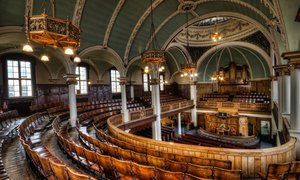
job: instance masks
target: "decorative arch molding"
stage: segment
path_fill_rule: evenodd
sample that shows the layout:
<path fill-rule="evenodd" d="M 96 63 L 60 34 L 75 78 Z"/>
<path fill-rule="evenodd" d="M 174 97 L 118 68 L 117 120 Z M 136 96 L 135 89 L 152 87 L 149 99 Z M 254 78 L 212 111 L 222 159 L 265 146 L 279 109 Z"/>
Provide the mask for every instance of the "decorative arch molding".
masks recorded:
<path fill-rule="evenodd" d="M 110 20 L 106 30 L 103 42 L 103 46 L 106 47 L 107 47 L 107 44 L 111 33 L 111 29 L 112 30 L 115 23 L 117 17 L 119 13 L 125 2 L 125 0 L 120 0 L 115 9 Z"/>
<path fill-rule="evenodd" d="M 175 42 L 173 42 L 166 47 L 166 51 L 170 50 L 168 49 L 176 48 L 182 52 L 184 54 L 186 62 L 188 63 L 192 63 L 192 59 L 187 49 L 182 44 Z"/>
<path fill-rule="evenodd" d="M 126 47 L 124 55 L 124 59 L 126 63 L 128 62 L 128 58 L 132 44 L 137 34 L 140 29 L 140 28 L 144 22 L 151 12 L 151 7 L 149 7 L 140 18 L 136 24 L 133 30 L 132 31 L 128 41 Z M 152 3 L 152 10 L 153 10 L 160 5 L 163 1 L 164 0 L 156 0 L 156 1 Z"/>
<path fill-rule="evenodd" d="M 176 75 L 181 73 L 180 69 L 179 71 L 174 72 L 170 77 L 169 82 L 175 82 L 174 77 L 175 79 Z"/>
<path fill-rule="evenodd" d="M 10 49 L 7 49 L 0 51 L 0 56 L 5 55 L 3 54 L 14 53 L 20 53 L 24 54 L 28 56 L 34 57 L 37 60 L 41 59 L 40 58 L 38 54 L 36 53 L 30 53 L 24 52 L 20 49 L 12 48 L 8 48 Z M 50 66 L 46 63 L 41 61 L 44 66 L 46 69 L 48 73 L 50 78 L 53 79 L 51 78 L 55 78 L 55 75 L 51 70 Z"/>
<path fill-rule="evenodd" d="M 188 24 L 192 24 L 198 21 L 212 17 L 217 15 L 220 16 L 230 16 L 232 17 L 241 19 L 250 23 L 257 27 L 258 30 L 262 32 L 267 39 L 269 39 L 270 45 L 274 40 L 274 39 L 270 32 L 261 24 L 255 20 L 245 15 L 238 13 L 234 12 L 220 11 L 215 11 L 217 12 L 210 13 L 203 15 L 197 17 L 189 21 Z M 178 34 L 179 33 L 183 30 L 186 25 L 184 24 L 172 33 L 166 41 L 162 48 L 162 49 L 166 49 L 168 46 Z"/>
<path fill-rule="evenodd" d="M 90 59 L 82 59 L 82 62 L 84 62 L 88 64 L 95 72 L 97 76 L 97 80 L 100 80 L 101 76 L 100 77 L 100 73 L 97 67 L 94 62 Z"/>
<path fill-rule="evenodd" d="M 267 53 L 257 46 L 247 42 L 243 42 L 237 41 L 239 42 L 230 42 L 222 44 L 216 45 L 218 46 L 213 47 L 203 54 L 197 61 L 197 68 L 198 70 L 200 66 L 203 61 L 210 55 L 214 53 L 216 48 L 219 49 L 229 47 L 243 47 L 251 49 L 255 51 L 261 55 L 267 63 L 269 67 L 270 73 L 272 69 L 272 63 L 271 58 Z"/>
<path fill-rule="evenodd" d="M 172 60 L 175 62 L 178 72 L 180 69 L 180 67 L 177 62 L 175 57 L 174 56 L 171 52 L 167 51 L 166 53 L 167 53 L 171 56 Z"/>
<path fill-rule="evenodd" d="M 95 45 L 97 46 L 93 46 L 83 49 L 79 54 L 80 57 L 84 58 L 84 56 L 89 54 L 90 52 L 97 51 L 105 51 L 112 55 L 113 59 L 114 57 L 114 62 L 108 62 L 111 64 L 115 66 L 119 72 L 120 74 L 120 76 L 124 76 L 126 73 L 126 71 L 124 67 L 124 63 L 123 61 L 116 51 L 111 48 L 102 46 L 103 45 Z"/>
<path fill-rule="evenodd" d="M 127 74 L 129 69 L 132 65 L 134 65 L 135 62 L 139 60 L 141 60 L 141 55 L 140 55 L 138 56 L 137 56 L 131 59 L 128 64 L 126 68 L 125 69 L 125 74 Z"/>

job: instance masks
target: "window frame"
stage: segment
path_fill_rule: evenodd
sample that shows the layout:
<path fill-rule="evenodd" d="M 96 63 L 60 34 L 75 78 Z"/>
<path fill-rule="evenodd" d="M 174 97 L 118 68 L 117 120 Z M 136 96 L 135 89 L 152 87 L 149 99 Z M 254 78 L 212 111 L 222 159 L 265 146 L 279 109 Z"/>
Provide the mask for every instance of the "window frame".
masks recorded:
<path fill-rule="evenodd" d="M 35 72 L 36 59 L 30 56 L 23 54 L 19 53 L 15 53 L 13 54 L 7 54 L 2 56 L 1 59 L 2 66 L 3 80 L 3 98 L 6 99 L 31 99 L 35 97 L 36 91 L 35 93 L 36 87 L 36 70 Z M 20 62 L 28 62 L 30 63 L 31 79 L 30 78 L 31 82 L 32 94 L 31 96 L 22 96 L 22 87 L 21 81 L 24 80 L 29 80 L 29 78 L 23 79 L 21 77 L 21 69 Z M 10 79 L 15 79 L 19 81 L 20 96 L 14 97 L 10 97 L 9 95 L 8 80 Z M 8 78 L 8 69 L 7 65 L 9 60 L 14 61 L 18 61 L 18 70 L 19 78 Z"/>
<path fill-rule="evenodd" d="M 119 80 L 120 77 L 120 72 L 115 68 L 111 68 L 109 71 L 110 83 L 111 93 L 114 94 L 120 94 L 121 92 L 120 78 Z M 117 77 L 115 72 L 115 80 L 112 79 L 112 71 L 118 72 L 119 73 L 119 77 L 118 77 Z M 114 87 L 116 87 L 115 90 L 118 90 L 119 88 L 119 91 L 115 91 L 115 93 L 113 89 L 113 84 L 117 85 Z"/>
<path fill-rule="evenodd" d="M 76 76 L 77 75 L 79 75 L 79 77 L 75 78 L 77 79 L 77 85 L 76 84 L 75 87 L 76 92 L 75 90 L 75 92 L 77 96 L 84 95 L 88 95 L 89 91 L 89 83 L 88 85 L 89 79 L 89 65 L 85 63 L 79 63 L 76 67 L 75 72 Z M 77 74 L 76 73 L 76 69 L 82 67 L 86 69 L 86 80 L 80 80 L 80 75 L 80 71 L 79 74 Z M 81 88 L 80 81 L 86 81 L 87 92 L 86 93 L 82 93 Z M 77 94 L 77 90 L 79 89 L 76 89 L 76 87 L 78 85 L 79 86 L 80 94 Z"/>

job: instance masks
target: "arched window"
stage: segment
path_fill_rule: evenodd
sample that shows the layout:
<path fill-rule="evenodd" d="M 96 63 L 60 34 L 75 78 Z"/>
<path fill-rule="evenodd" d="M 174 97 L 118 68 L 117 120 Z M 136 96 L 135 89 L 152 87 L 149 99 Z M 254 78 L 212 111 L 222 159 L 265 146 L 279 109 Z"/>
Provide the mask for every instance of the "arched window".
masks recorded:
<path fill-rule="evenodd" d="M 162 74 L 161 73 L 159 77 L 160 79 L 160 91 L 164 91 L 164 75 Z"/>
<path fill-rule="evenodd" d="M 34 72 L 34 64 L 32 60 L 32 58 L 25 56 L 21 54 L 11 54 L 13 55 L 8 55 L 4 56 L 2 60 L 3 66 L 4 83 L 8 98 L 29 97 L 33 97 L 34 81 L 35 83 Z"/>
<path fill-rule="evenodd" d="M 111 85 L 112 93 L 119 93 L 121 92 L 120 81 L 120 76 L 119 72 L 115 69 L 111 69 L 110 72 Z"/>
<path fill-rule="evenodd" d="M 75 86 L 76 90 L 76 94 L 87 94 L 88 92 L 88 70 L 87 66 L 82 65 L 78 65 L 76 68 L 76 73 L 79 77 L 77 79 L 77 85 Z"/>
<path fill-rule="evenodd" d="M 143 73 L 143 87 L 145 92 L 148 92 L 150 88 L 149 87 L 149 74 L 145 73 Z"/>

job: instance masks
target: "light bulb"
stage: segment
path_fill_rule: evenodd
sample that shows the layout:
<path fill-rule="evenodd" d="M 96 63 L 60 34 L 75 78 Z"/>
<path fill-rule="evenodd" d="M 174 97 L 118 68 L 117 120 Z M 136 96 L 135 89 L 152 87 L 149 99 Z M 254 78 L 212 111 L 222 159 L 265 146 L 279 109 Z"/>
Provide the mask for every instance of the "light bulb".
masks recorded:
<path fill-rule="evenodd" d="M 49 60 L 49 57 L 48 56 L 44 54 L 44 55 L 41 56 L 41 61 L 46 62 L 50 61 Z"/>
<path fill-rule="evenodd" d="M 187 76 L 188 74 L 189 73 L 184 73 L 184 76 Z"/>
<path fill-rule="evenodd" d="M 81 62 L 81 58 L 78 56 L 76 56 L 73 61 L 76 63 L 80 63 Z"/>
<path fill-rule="evenodd" d="M 163 70 L 166 68 L 163 66 L 160 68 Z"/>
<path fill-rule="evenodd" d="M 184 75 L 182 74 L 179 76 L 184 77 Z"/>
<path fill-rule="evenodd" d="M 72 49 L 68 47 L 68 48 L 65 49 L 65 54 L 68 55 L 74 55 L 74 53 L 73 49 Z"/>
<path fill-rule="evenodd" d="M 23 51 L 28 52 L 33 52 L 33 49 L 28 43 L 23 46 Z"/>

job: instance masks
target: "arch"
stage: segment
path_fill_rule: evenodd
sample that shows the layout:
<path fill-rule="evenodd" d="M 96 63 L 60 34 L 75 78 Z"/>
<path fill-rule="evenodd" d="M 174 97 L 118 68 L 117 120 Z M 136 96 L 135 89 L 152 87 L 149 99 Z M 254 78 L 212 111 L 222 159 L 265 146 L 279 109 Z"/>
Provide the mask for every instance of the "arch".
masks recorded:
<path fill-rule="evenodd" d="M 116 51 L 111 48 L 102 46 L 103 45 L 95 45 L 97 46 L 93 46 L 83 49 L 78 55 L 84 59 L 84 57 L 96 51 L 103 51 L 107 53 L 108 57 L 110 57 L 110 60 L 104 59 L 103 60 L 111 64 L 116 67 L 119 72 L 120 72 L 120 76 L 125 76 L 126 72 L 124 67 L 124 63 L 123 61 Z"/>
<path fill-rule="evenodd" d="M 38 60 L 40 59 L 39 55 L 36 55 L 38 54 L 34 52 L 32 53 L 25 52 L 20 49 L 12 48 L 8 48 L 10 49 L 7 49 L 0 51 L 0 56 L 5 55 L 3 54 L 14 53 L 20 53 L 24 54 L 28 56 L 34 57 L 37 61 Z M 47 63 L 46 62 L 42 62 L 42 63 L 45 67 L 48 73 L 50 78 L 55 78 L 55 74 L 51 71 L 51 69 Z"/>
<path fill-rule="evenodd" d="M 173 42 L 167 46 L 166 51 L 167 51 L 172 48 L 176 48 L 183 52 L 183 53 L 185 56 L 187 63 L 191 63 L 192 61 L 192 59 L 187 49 L 182 44 L 175 42 Z"/>
<path fill-rule="evenodd" d="M 251 49 L 255 51 L 259 54 L 267 61 L 270 71 L 270 73 L 272 69 L 272 65 L 271 58 L 267 53 L 257 46 L 253 44 L 245 42 L 238 41 L 236 42 L 230 42 L 217 45 L 214 47 L 213 47 L 204 53 L 197 61 L 197 66 L 196 64 L 197 69 L 198 69 L 201 63 L 210 55 L 214 52 L 215 52 L 215 48 L 220 49 L 220 48 L 233 47 L 239 46 L 244 47 Z"/>

